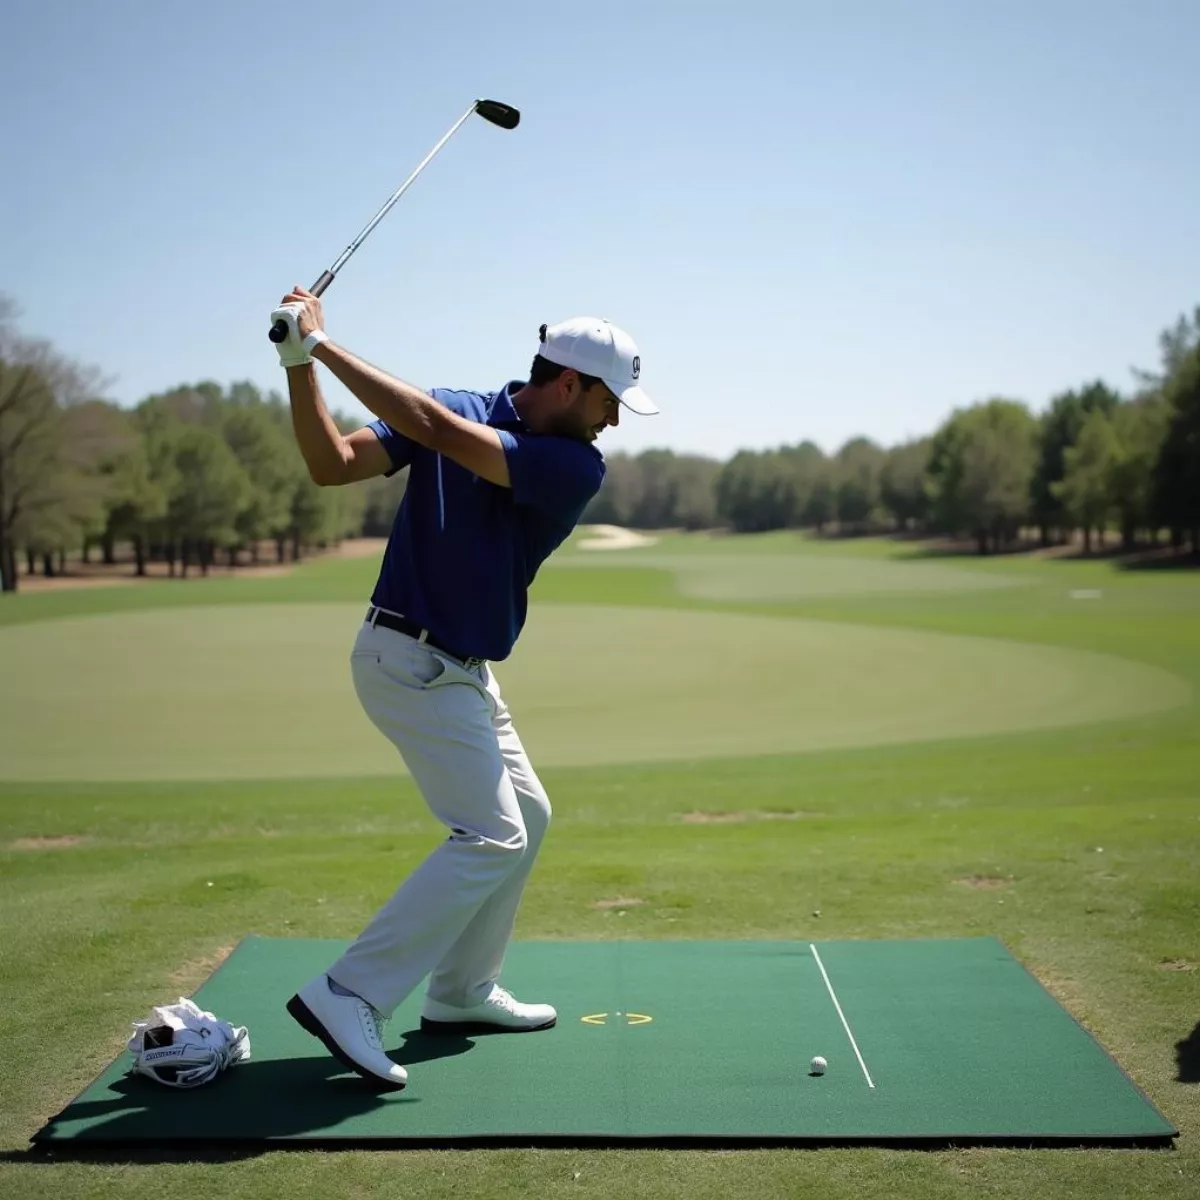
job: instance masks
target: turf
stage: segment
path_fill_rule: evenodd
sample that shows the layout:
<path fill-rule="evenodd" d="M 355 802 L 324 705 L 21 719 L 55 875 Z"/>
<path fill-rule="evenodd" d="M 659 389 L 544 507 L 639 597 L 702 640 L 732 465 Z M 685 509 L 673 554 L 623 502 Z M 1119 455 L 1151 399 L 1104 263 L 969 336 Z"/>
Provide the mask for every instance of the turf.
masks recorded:
<path fill-rule="evenodd" d="M 546 568 L 534 588 L 539 605 L 580 607 L 580 639 L 604 643 L 607 621 L 630 609 L 820 621 L 835 645 L 844 628 L 848 651 L 864 628 L 997 639 L 1023 655 L 1031 645 L 1107 656 L 1163 670 L 1193 689 L 1185 704 L 1097 724 L 882 746 L 628 763 L 602 720 L 586 727 L 608 762 L 545 769 L 557 817 L 521 915 L 523 938 L 796 939 L 999 936 L 1118 1060 L 1182 1133 L 1177 1151 L 1057 1151 L 656 1153 L 524 1152 L 265 1155 L 245 1161 L 27 1162 L 25 1139 L 111 1059 L 146 1004 L 188 992 L 243 934 L 349 937 L 440 835 L 404 778 L 354 776 L 243 781 L 12 782 L 0 786 L 0 933 L 4 986 L 0 1033 L 6 1072 L 0 1192 L 24 1196 L 358 1195 L 383 1189 L 432 1196 L 690 1196 L 715 1194 L 933 1197 L 966 1195 L 1193 1196 L 1199 1184 L 1196 1024 L 1200 1014 L 1200 717 L 1200 581 L 1192 573 L 1123 571 L 1107 563 L 922 559 L 911 546 L 882 542 L 829 544 L 781 537 L 660 542 L 650 566 L 634 551 L 596 553 L 597 566 Z M 58 624 L 57 617 L 245 604 L 362 603 L 374 577 L 374 563 L 324 561 L 278 581 L 205 581 L 2 599 L 0 618 L 22 641 Z M 938 568 L 1016 580 L 1020 586 L 771 598 L 768 579 L 729 601 L 683 597 L 666 559 L 709 554 L 715 572 L 741 572 L 743 559 L 792 557 L 814 576 L 845 558 L 869 560 L 873 570 Z M 801 705 L 810 696 L 803 673 L 772 671 L 762 675 L 762 695 Z M 3 648 L 4 715 L 18 711 L 32 679 Z M 651 641 L 636 648 L 644 675 L 668 677 L 680 664 Z M 169 660 L 133 657 L 123 670 L 188 685 Z M 631 682 L 625 704 L 648 725 L 664 717 Z M 75 739 L 88 743 L 82 726 L 47 747 L 71 774 Z M 50 640 L 38 668 L 62 670 Z M 727 662 L 711 663 L 714 704 Z M 573 703 L 585 701 L 590 677 L 579 673 Z M 105 691 L 89 696 L 95 713 L 110 704 Z"/>
<path fill-rule="evenodd" d="M 414 1072 L 406 1089 L 381 1096 L 360 1085 L 284 1012 L 283 1000 L 345 951 L 345 940 L 246 937 L 197 994 L 195 1003 L 249 1026 L 252 1057 L 215 1085 L 163 1103 L 157 1084 L 131 1074 L 125 1053 L 35 1137 L 67 1146 L 259 1145 L 271 1142 L 346 1148 L 545 1145 L 724 1146 L 875 1144 L 921 1148 L 958 1144 L 1170 1146 L 1175 1131 L 1093 1040 L 994 938 L 820 941 L 614 940 L 517 942 L 506 957 L 505 976 L 519 993 L 553 990 L 558 1025 L 535 1038 L 430 1036 L 420 1029 L 421 996 L 411 994 L 393 1016 L 387 1041 L 393 1057 Z M 745 994 L 755 996 L 755 1020 L 738 1019 Z M 813 1054 L 828 1056 L 826 1072 L 810 1070 Z M 525 1077 L 537 1086 L 510 1086 Z"/>

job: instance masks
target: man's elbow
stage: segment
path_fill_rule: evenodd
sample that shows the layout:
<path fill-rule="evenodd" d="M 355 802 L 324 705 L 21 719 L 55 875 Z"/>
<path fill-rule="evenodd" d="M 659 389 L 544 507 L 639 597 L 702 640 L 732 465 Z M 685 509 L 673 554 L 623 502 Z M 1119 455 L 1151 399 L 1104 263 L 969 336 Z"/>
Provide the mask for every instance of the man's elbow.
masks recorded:
<path fill-rule="evenodd" d="M 339 463 L 308 464 L 308 471 L 311 481 L 319 487 L 329 487 L 340 486 L 346 482 L 345 460 Z"/>

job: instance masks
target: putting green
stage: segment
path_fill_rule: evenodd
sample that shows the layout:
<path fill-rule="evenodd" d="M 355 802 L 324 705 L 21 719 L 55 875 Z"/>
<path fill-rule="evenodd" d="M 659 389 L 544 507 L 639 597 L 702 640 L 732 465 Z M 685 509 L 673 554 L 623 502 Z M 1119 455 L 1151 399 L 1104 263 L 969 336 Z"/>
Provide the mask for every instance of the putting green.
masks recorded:
<path fill-rule="evenodd" d="M 528 748 L 540 765 L 593 764 L 752 755 L 950 738 L 1085 723 L 1166 709 L 1190 701 L 1190 685 L 1160 668 L 1098 654 L 989 639 L 801 620 L 677 610 L 551 605 L 537 608 L 514 657 L 496 668 Z M 267 778 L 377 774 L 403 769 L 399 759 L 361 713 L 350 682 L 347 656 L 364 608 L 357 603 L 194 607 L 68 619 L 0 629 L 0 658 L 11 685 L 0 699 L 0 780 L 107 780 Z"/>
<path fill-rule="evenodd" d="M 779 602 L 838 596 L 875 596 L 975 591 L 1027 586 L 1029 581 L 1019 577 L 924 562 L 909 563 L 883 559 L 772 553 L 735 552 L 719 543 L 701 552 L 682 552 L 666 548 L 611 551 L 577 551 L 560 554 L 553 561 L 553 568 L 597 568 L 627 566 L 671 571 L 680 594 L 688 598 L 721 601 Z"/>

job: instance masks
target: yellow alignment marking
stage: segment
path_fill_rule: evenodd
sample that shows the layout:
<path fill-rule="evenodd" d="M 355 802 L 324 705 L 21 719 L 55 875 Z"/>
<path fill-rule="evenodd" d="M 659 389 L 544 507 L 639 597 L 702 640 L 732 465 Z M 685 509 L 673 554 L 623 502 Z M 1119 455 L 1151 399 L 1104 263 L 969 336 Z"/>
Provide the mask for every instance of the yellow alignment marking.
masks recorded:
<path fill-rule="evenodd" d="M 644 1025 L 652 1022 L 653 1018 L 648 1015 L 629 1012 L 625 1013 L 617 1012 L 613 1015 L 618 1017 L 625 1016 L 627 1025 Z M 602 1026 L 606 1024 L 609 1013 L 599 1013 L 582 1016 L 580 1020 L 584 1023 Z"/>

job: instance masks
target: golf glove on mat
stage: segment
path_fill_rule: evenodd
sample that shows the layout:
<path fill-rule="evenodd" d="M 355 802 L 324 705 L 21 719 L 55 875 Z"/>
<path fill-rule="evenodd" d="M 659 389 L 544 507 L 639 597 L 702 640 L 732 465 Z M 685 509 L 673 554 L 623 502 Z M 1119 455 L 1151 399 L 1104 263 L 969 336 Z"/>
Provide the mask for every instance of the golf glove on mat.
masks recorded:
<path fill-rule="evenodd" d="M 199 1008 L 189 1000 L 181 997 L 177 1004 L 155 1007 L 147 1020 L 133 1023 L 134 1033 L 126 1045 L 134 1057 L 133 1072 L 143 1074 L 167 1086 L 175 1088 L 192 1088 L 211 1081 L 229 1066 L 248 1060 L 251 1054 L 248 1030 L 244 1027 L 236 1027 Z"/>

